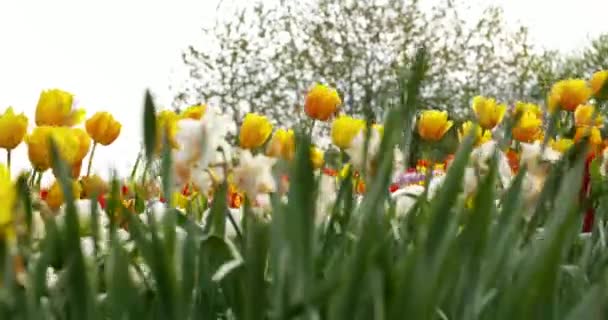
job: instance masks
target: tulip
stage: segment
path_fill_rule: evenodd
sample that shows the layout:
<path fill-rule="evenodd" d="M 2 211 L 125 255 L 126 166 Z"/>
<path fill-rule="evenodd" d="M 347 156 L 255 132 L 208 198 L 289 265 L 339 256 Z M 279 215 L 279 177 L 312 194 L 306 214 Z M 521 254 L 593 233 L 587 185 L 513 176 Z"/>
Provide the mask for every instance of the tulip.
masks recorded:
<path fill-rule="evenodd" d="M 584 80 L 580 79 L 569 79 L 560 81 L 554 84 L 548 95 L 548 109 L 552 112 L 561 109 L 568 111 L 574 111 L 578 105 L 586 103 L 589 98 L 591 97 L 592 91 Z"/>
<path fill-rule="evenodd" d="M 206 105 L 194 105 L 187 108 L 187 109 L 180 113 L 180 118 L 183 119 L 189 118 L 190 119 L 196 120 L 200 120 L 205 114 L 207 107 Z"/>
<path fill-rule="evenodd" d="M 480 126 L 470 121 L 466 121 L 468 122 L 463 123 L 460 130 L 458 132 L 458 137 L 461 142 L 470 134 L 471 130 L 475 130 L 475 145 L 481 145 L 491 140 L 492 139 L 492 135 L 491 131 L 487 130 L 483 130 Z"/>
<path fill-rule="evenodd" d="M 592 76 L 590 80 L 590 84 L 593 96 L 599 99 L 608 99 L 608 70 L 603 70 L 601 71 L 595 72 Z"/>
<path fill-rule="evenodd" d="M 574 114 L 575 120 L 575 124 L 577 127 L 586 126 L 594 126 L 603 127 L 604 118 L 596 110 L 593 105 L 579 105 L 576 109 Z"/>
<path fill-rule="evenodd" d="M 59 209 L 65 201 L 65 199 L 61 185 L 58 181 L 55 181 L 49 189 L 45 200 L 47 205 L 50 209 L 55 210 Z M 81 188 L 80 184 L 76 181 L 72 181 L 72 185 L 73 199 L 80 199 Z"/>
<path fill-rule="evenodd" d="M 245 117 L 240 129 L 239 138 L 240 146 L 245 149 L 254 149 L 259 147 L 263 145 L 270 135 L 272 131 L 272 125 L 268 119 L 264 116 L 259 115 L 254 113 L 248 113 Z"/>
<path fill-rule="evenodd" d="M 8 107 L 3 115 L 0 115 L 0 148 L 7 149 L 7 166 L 10 173 L 11 161 L 11 151 L 19 145 L 23 140 L 27 130 L 28 123 L 28 119 L 23 113 L 16 115 L 11 107 Z"/>
<path fill-rule="evenodd" d="M 308 116 L 314 120 L 327 121 L 338 109 L 342 102 L 337 91 L 334 89 L 321 84 L 315 84 L 308 93 L 305 100 L 305 111 Z"/>
<path fill-rule="evenodd" d="M 582 138 L 587 137 L 589 138 L 589 143 L 594 149 L 602 146 L 603 140 L 599 128 L 594 126 L 584 126 L 576 128 L 575 134 L 574 141 L 579 142 Z"/>
<path fill-rule="evenodd" d="M 61 158 L 71 166 L 75 164 L 80 152 L 80 140 L 71 129 L 62 127 L 39 126 L 34 129 L 31 134 L 25 137 L 25 141 L 28 147 L 28 157 L 35 170 L 41 172 L 45 171 L 51 167 L 51 161 L 49 139 L 53 138 L 57 146 Z"/>
<path fill-rule="evenodd" d="M 121 130 L 121 124 L 113 118 L 111 114 L 107 112 L 98 112 L 86 121 L 85 125 L 87 133 L 94 141 L 92 150 L 87 169 L 87 177 L 90 173 L 93 159 L 97 145 L 99 144 L 107 146 L 113 143 L 119 135 Z"/>
<path fill-rule="evenodd" d="M 176 137 L 178 129 L 177 123 L 180 117 L 174 112 L 170 110 L 163 110 L 158 112 L 156 116 L 156 144 L 155 153 L 158 154 L 162 151 L 163 141 L 166 138 L 171 148 L 175 149 L 178 148 L 178 144 L 175 137 Z"/>
<path fill-rule="evenodd" d="M 489 130 L 493 129 L 497 125 L 501 122 L 503 118 L 506 111 L 506 106 L 502 104 L 497 104 L 497 102 L 493 99 L 480 96 L 476 96 L 473 100 L 472 107 L 475 113 L 482 128 Z"/>
<path fill-rule="evenodd" d="M 563 153 L 567 151 L 574 143 L 573 139 L 561 138 L 556 141 L 552 141 L 550 145 L 552 149 L 561 153 Z"/>
<path fill-rule="evenodd" d="M 519 120 L 516 125 L 512 128 L 512 132 L 513 138 L 521 142 L 529 143 L 539 139 L 542 135 L 542 120 L 533 112 L 525 112 L 520 116 Z"/>
<path fill-rule="evenodd" d="M 361 119 L 357 119 L 346 115 L 341 115 L 333 121 L 331 132 L 331 136 L 333 144 L 337 146 L 341 149 L 346 149 L 350 147 L 351 143 L 355 137 L 361 130 L 365 128 L 365 121 Z"/>
<path fill-rule="evenodd" d="M 36 125 L 41 126 L 66 126 L 70 127 L 81 122 L 85 114 L 85 109 L 79 109 L 77 110 L 73 109 L 73 96 L 71 93 L 57 89 L 48 90 L 42 91 L 40 95 L 36 110 Z"/>
<path fill-rule="evenodd" d="M 107 146 L 111 144 L 116 140 L 120 133 L 121 129 L 121 124 L 113 118 L 111 114 L 107 112 L 98 112 L 91 117 L 91 118 L 87 120 L 85 124 L 86 130 L 95 143 L 98 143 Z"/>
<path fill-rule="evenodd" d="M 98 196 L 98 197 L 103 195 L 109 191 L 109 186 L 100 176 L 96 175 L 91 175 L 82 178 L 80 182 L 82 189 L 81 199 L 88 199 L 94 196 Z"/>
<path fill-rule="evenodd" d="M 91 139 L 87 133 L 82 129 L 78 128 L 71 129 L 72 133 L 78 140 L 79 144 L 76 156 L 74 162 L 72 166 L 72 177 L 77 178 L 80 174 L 82 162 L 85 156 L 87 155 L 91 145 Z"/>
<path fill-rule="evenodd" d="M 514 114 L 516 115 L 520 115 L 525 113 L 526 112 L 532 112 L 539 118 L 543 117 L 542 116 L 542 112 L 541 108 L 537 105 L 532 103 L 527 103 L 519 101 L 515 103 Z"/>
<path fill-rule="evenodd" d="M 273 136 L 267 146 L 266 155 L 270 157 L 281 158 L 288 160 L 292 160 L 294 156 L 295 150 L 295 139 L 293 130 L 278 129 Z"/>
<path fill-rule="evenodd" d="M 316 147 L 311 147 L 310 154 L 311 163 L 312 163 L 314 169 L 319 169 L 323 166 L 324 162 L 324 152 L 320 149 Z"/>
<path fill-rule="evenodd" d="M 439 141 L 452 126 L 453 122 L 448 120 L 448 115 L 446 111 L 426 110 L 421 115 L 418 120 L 418 132 L 422 139 L 429 141 Z"/>

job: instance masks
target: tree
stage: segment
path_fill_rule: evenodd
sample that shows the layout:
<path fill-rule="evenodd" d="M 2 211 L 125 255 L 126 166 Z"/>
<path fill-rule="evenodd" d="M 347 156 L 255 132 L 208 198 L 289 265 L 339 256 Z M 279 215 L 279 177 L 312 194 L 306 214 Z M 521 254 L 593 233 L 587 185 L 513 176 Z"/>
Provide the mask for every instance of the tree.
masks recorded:
<path fill-rule="evenodd" d="M 546 93 L 555 82 L 561 79 L 572 78 L 587 78 L 596 71 L 608 69 L 608 34 L 603 34 L 592 40 L 588 46 L 580 49 L 579 51 L 565 55 L 555 51 L 548 51 L 538 55 L 533 63 L 534 85 L 531 90 L 531 96 L 540 101 L 544 100 Z"/>
<path fill-rule="evenodd" d="M 383 116 L 382 100 L 393 95 L 400 70 L 410 63 L 414 51 L 421 46 L 425 46 L 431 57 L 422 95 L 424 106 L 449 110 L 454 117 L 463 117 L 469 110 L 470 99 L 477 94 L 491 95 L 503 100 L 510 100 L 523 97 L 537 81 L 531 71 L 535 61 L 525 28 L 521 27 L 514 33 L 506 30 L 501 10 L 489 7 L 475 24 L 460 18 L 459 4 L 450 0 L 430 9 L 422 7 L 418 0 L 311 0 L 307 1 L 281 1 L 271 5 L 264 5 L 260 2 L 236 6 L 234 18 L 218 20 L 214 28 L 203 31 L 204 46 L 191 45 L 184 53 L 183 58 L 190 71 L 191 78 L 185 89 L 177 94 L 176 105 L 195 103 L 201 100 L 220 106 L 233 115 L 235 122 L 239 123 L 245 112 L 259 112 L 270 116 L 273 120 L 286 125 L 303 117 L 301 105 L 307 88 L 315 82 L 323 82 L 336 86 L 343 97 L 345 112 L 361 114 L 365 108 L 370 108 L 378 119 Z"/>

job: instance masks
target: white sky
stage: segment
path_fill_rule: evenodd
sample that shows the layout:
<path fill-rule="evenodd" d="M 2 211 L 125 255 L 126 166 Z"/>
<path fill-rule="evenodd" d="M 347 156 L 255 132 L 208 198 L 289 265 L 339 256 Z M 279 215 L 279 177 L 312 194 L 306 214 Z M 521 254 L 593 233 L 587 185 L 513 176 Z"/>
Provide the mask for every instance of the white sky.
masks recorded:
<path fill-rule="evenodd" d="M 172 95 L 168 89 L 171 73 L 181 65 L 181 49 L 197 38 L 201 26 L 214 20 L 217 0 L 107 0 L 103 1 L 81 0 L 16 0 L 0 0 L 0 112 L 9 106 L 26 113 L 32 123 L 39 92 L 46 88 L 59 88 L 75 93 L 81 105 L 87 108 L 89 116 L 100 110 L 111 111 L 123 124 L 123 130 L 118 140 L 111 146 L 98 148 L 93 167 L 104 176 L 109 167 L 114 167 L 122 174 L 127 174 L 135 160 L 141 138 L 142 99 L 145 88 L 149 88 L 157 95 L 159 104 L 170 106 Z M 502 4 L 509 22 L 520 22 L 530 27 L 532 38 L 540 46 L 568 51 L 586 43 L 589 37 L 608 31 L 608 0 L 470 0 L 471 15 L 475 16 L 481 7 L 493 4 Z M 22 144 L 14 154 L 14 171 L 29 167 L 25 148 Z M 5 157 L 0 154 L 0 163 Z"/>

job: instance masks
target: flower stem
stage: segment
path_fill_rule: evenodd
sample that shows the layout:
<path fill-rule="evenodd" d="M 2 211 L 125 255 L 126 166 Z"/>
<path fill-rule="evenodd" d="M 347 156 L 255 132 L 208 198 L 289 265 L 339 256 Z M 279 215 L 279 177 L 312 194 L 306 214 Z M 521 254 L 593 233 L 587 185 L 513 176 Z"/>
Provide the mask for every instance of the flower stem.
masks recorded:
<path fill-rule="evenodd" d="M 36 181 L 36 185 L 38 188 L 39 190 L 42 178 L 44 172 L 40 171 L 41 172 L 38 172 L 37 180 Z"/>
<path fill-rule="evenodd" d="M 9 149 L 7 149 L 7 167 L 9 172 L 9 176 L 10 176 L 11 168 L 11 150 Z"/>
<path fill-rule="evenodd" d="M 32 187 L 33 187 L 35 181 L 35 177 L 37 173 L 37 170 L 33 169 L 32 168 L 32 172 L 29 179 L 29 186 Z"/>
<path fill-rule="evenodd" d="M 137 169 L 141 160 L 142 154 L 141 152 L 140 152 L 137 157 L 136 161 L 131 173 L 130 179 L 133 180 L 134 180 Z"/>
<path fill-rule="evenodd" d="M 312 136 L 312 132 L 313 134 L 314 127 L 316 123 L 316 119 L 313 119 L 310 127 L 309 136 L 313 137 Z"/>
<path fill-rule="evenodd" d="M 94 142 L 93 145 L 91 153 L 88 164 L 87 172 L 86 176 L 88 177 L 90 174 L 92 165 L 92 161 L 94 156 L 97 144 L 97 142 Z"/>
<path fill-rule="evenodd" d="M 234 229 L 236 234 L 240 241 L 243 241 L 243 237 L 240 229 L 237 223 L 231 213 L 230 210 L 226 210 L 226 214 L 229 219 L 230 222 Z"/>

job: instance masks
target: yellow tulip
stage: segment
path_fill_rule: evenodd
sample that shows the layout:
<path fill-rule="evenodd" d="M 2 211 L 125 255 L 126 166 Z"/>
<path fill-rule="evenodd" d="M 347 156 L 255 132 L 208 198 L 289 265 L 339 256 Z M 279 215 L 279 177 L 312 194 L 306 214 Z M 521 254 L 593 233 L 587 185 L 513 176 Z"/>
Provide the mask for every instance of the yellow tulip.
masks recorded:
<path fill-rule="evenodd" d="M 28 147 L 28 156 L 31 163 L 34 168 L 38 171 L 45 171 L 51 167 L 48 139 L 52 136 L 53 127 L 46 126 L 42 126 L 34 129 L 31 134 L 25 137 L 25 141 Z"/>
<path fill-rule="evenodd" d="M 183 119 L 187 119 L 185 118 L 196 120 L 200 120 L 205 114 L 207 106 L 202 104 L 200 105 L 194 105 L 189 107 L 180 113 L 180 118 Z"/>
<path fill-rule="evenodd" d="M 513 138 L 521 142 L 525 142 L 529 143 L 537 140 L 541 138 L 543 134 L 542 129 L 542 120 L 533 112 L 528 111 L 522 114 L 517 123 L 512 129 Z"/>
<path fill-rule="evenodd" d="M 319 169 L 323 166 L 324 162 L 324 152 L 320 149 L 316 147 L 311 147 L 310 154 L 311 162 L 313 166 L 314 169 Z"/>
<path fill-rule="evenodd" d="M 86 130 L 95 143 L 101 144 L 105 146 L 112 144 L 116 140 L 120 133 L 121 129 L 121 124 L 117 121 L 114 118 L 110 113 L 106 112 L 98 112 L 91 117 L 91 118 L 87 120 L 85 124 Z"/>
<path fill-rule="evenodd" d="M 81 198 L 88 199 L 94 196 L 103 195 L 109 191 L 109 186 L 100 176 L 96 175 L 90 175 L 86 177 L 84 177 L 80 180 L 81 188 L 82 186 Z"/>
<path fill-rule="evenodd" d="M 174 191 L 172 195 L 171 204 L 172 205 L 178 208 L 185 209 L 187 208 L 191 200 L 190 197 L 189 197 L 178 191 Z"/>
<path fill-rule="evenodd" d="M 569 79 L 560 81 L 554 84 L 548 95 L 548 110 L 551 112 L 561 109 L 568 111 L 574 111 L 578 105 L 586 103 L 592 93 L 591 88 L 588 87 L 587 82 L 581 79 Z"/>
<path fill-rule="evenodd" d="M 71 129 L 73 135 L 77 138 L 79 143 L 76 156 L 74 162 L 72 166 L 72 176 L 75 178 L 80 176 L 81 167 L 84 157 L 88 154 L 90 147 L 91 143 L 91 139 L 87 133 L 82 129 L 78 128 Z"/>
<path fill-rule="evenodd" d="M 0 164 L 0 233 L 5 237 L 12 234 L 12 224 L 13 214 L 16 196 L 16 192 L 13 184 L 10 177 L 10 173 L 8 169 L 4 165 Z"/>
<path fill-rule="evenodd" d="M 309 91 L 305 100 L 305 111 L 308 116 L 313 119 L 323 121 L 327 121 L 338 109 L 342 102 L 338 93 L 335 89 L 329 87 L 321 84 L 315 84 Z"/>
<path fill-rule="evenodd" d="M 561 138 L 556 141 L 551 141 L 551 148 L 555 150 L 556 151 L 563 153 L 567 151 L 574 143 L 573 139 Z"/>
<path fill-rule="evenodd" d="M 27 130 L 28 120 L 26 116 L 22 113 L 18 115 L 15 114 L 12 107 L 8 107 L 2 116 L 0 114 L 0 147 L 9 151 L 15 148 L 22 142 Z"/>
<path fill-rule="evenodd" d="M 542 112 L 541 107 L 537 105 L 532 103 L 527 103 L 519 101 L 515 103 L 514 114 L 517 115 L 523 114 L 526 112 L 533 112 L 537 117 L 541 118 L 542 116 Z"/>
<path fill-rule="evenodd" d="M 498 104 L 494 99 L 481 96 L 477 96 L 473 98 L 472 107 L 475 113 L 482 128 L 489 130 L 493 129 L 497 125 L 501 122 L 503 118 L 506 111 L 506 106 L 503 104 Z"/>
<path fill-rule="evenodd" d="M 418 132 L 422 139 L 429 141 L 439 141 L 452 126 L 453 122 L 448 120 L 448 115 L 446 111 L 426 110 L 421 115 L 418 120 Z"/>
<path fill-rule="evenodd" d="M 73 96 L 71 93 L 58 89 L 49 89 L 41 92 L 36 110 L 36 125 L 41 126 L 72 126 L 81 122 L 86 114 L 84 109 L 73 110 Z"/>
<path fill-rule="evenodd" d="M 347 149 L 350 145 L 352 141 L 355 137 L 361 130 L 365 128 L 365 121 L 361 119 L 357 119 L 346 115 L 341 115 L 333 121 L 331 131 L 331 136 L 333 144 L 337 146 L 342 149 Z"/>
<path fill-rule="evenodd" d="M 84 135 L 84 130 L 80 129 L 77 131 L 71 128 L 61 127 L 56 127 L 53 134 L 55 141 L 62 140 L 57 143 L 62 159 L 69 165 L 72 166 L 83 158 L 90 145 L 90 139 L 86 139 L 86 135 Z"/>
<path fill-rule="evenodd" d="M 576 109 L 574 114 L 575 120 L 575 124 L 577 127 L 584 126 L 594 126 L 603 127 L 604 119 L 599 112 L 595 113 L 595 107 L 592 105 L 579 105 Z M 595 116 L 595 118 L 591 118 Z"/>
<path fill-rule="evenodd" d="M 292 160 L 294 156 L 295 150 L 295 138 L 293 130 L 278 129 L 273 136 L 267 146 L 266 155 L 271 157 L 282 158 L 286 160 Z"/>
<path fill-rule="evenodd" d="M 91 145 L 91 139 L 89 136 L 83 129 L 79 128 L 74 128 L 70 130 L 72 131 L 71 132 L 78 140 L 78 147 L 77 152 L 75 158 L 75 162 L 81 162 L 88 153 L 89 150 Z"/>
<path fill-rule="evenodd" d="M 162 151 L 163 139 L 165 135 L 170 146 L 174 149 L 178 148 L 178 144 L 175 137 L 177 133 L 178 128 L 177 124 L 179 117 L 174 111 L 170 110 L 163 110 L 158 112 L 156 116 L 156 149 L 155 151 L 157 155 Z"/>
<path fill-rule="evenodd" d="M 264 116 L 259 115 L 254 113 L 248 113 L 245 117 L 240 129 L 239 140 L 241 147 L 247 149 L 254 149 L 259 147 L 263 145 L 270 135 L 272 131 L 272 125 L 268 119 Z"/>
<path fill-rule="evenodd" d="M 465 121 L 462 125 L 460 130 L 458 130 L 458 137 L 461 142 L 470 134 L 471 130 L 475 130 L 475 145 L 481 145 L 491 140 L 492 139 L 492 135 L 491 131 L 487 130 L 483 130 L 480 126 L 470 121 Z"/>
<path fill-rule="evenodd" d="M 75 164 L 80 152 L 80 141 L 69 128 L 61 127 L 39 126 L 34 129 L 30 135 L 26 136 L 25 141 L 28 147 L 28 157 L 34 168 L 38 171 L 45 171 L 51 167 L 51 160 L 49 139 L 53 138 L 58 148 L 61 158 L 71 166 Z"/>
<path fill-rule="evenodd" d="M 592 75 L 590 80 L 590 84 L 593 96 L 597 98 L 606 99 L 608 98 L 608 70 L 604 70 L 596 72 Z"/>
<path fill-rule="evenodd" d="M 121 124 L 113 118 L 111 114 L 107 112 L 98 112 L 85 122 L 85 127 L 88 134 L 94 141 L 93 147 L 89 161 L 87 171 L 87 176 L 90 174 L 94 155 L 98 143 L 105 146 L 112 144 L 116 140 L 120 133 L 121 129 Z"/>
<path fill-rule="evenodd" d="M 576 130 L 574 140 L 576 142 L 580 141 L 582 138 L 587 137 L 589 138 L 589 144 L 594 147 L 598 147 L 602 145 L 603 141 L 599 128 L 593 126 L 589 127 L 588 125 L 583 127 L 578 127 Z"/>
<path fill-rule="evenodd" d="M 53 210 L 58 210 L 65 201 L 62 188 L 59 182 L 55 181 L 51 187 L 49 188 L 48 193 L 46 199 L 46 203 L 49 208 Z M 80 199 L 81 189 L 80 183 L 76 181 L 72 181 L 72 190 L 74 199 Z"/>

